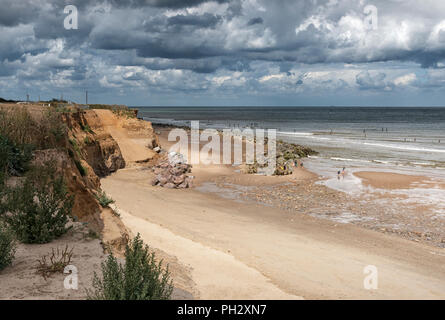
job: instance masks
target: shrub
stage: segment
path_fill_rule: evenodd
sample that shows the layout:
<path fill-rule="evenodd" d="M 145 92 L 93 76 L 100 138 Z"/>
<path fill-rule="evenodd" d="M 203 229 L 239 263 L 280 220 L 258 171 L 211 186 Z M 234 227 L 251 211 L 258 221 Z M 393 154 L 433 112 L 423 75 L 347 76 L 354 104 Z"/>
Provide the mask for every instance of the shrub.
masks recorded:
<path fill-rule="evenodd" d="M 38 273 L 40 273 L 46 280 L 49 276 L 54 273 L 63 273 L 65 267 L 69 265 L 71 261 L 73 254 L 73 249 L 75 248 L 68 249 L 68 245 L 63 249 L 56 248 L 56 251 L 53 247 L 51 254 L 45 255 L 41 257 L 38 261 L 39 266 L 37 267 Z"/>
<path fill-rule="evenodd" d="M 84 125 L 82 124 L 81 126 L 83 131 L 87 132 L 88 133 L 92 133 L 90 134 L 94 133 L 91 128 L 90 128 L 88 124 Z"/>
<path fill-rule="evenodd" d="M 165 300 L 170 298 L 173 288 L 168 267 L 164 269 L 161 262 L 157 263 L 155 259 L 155 254 L 149 252 L 148 246 L 144 245 L 139 234 L 126 245 L 125 256 L 125 265 L 120 264 L 114 256 L 110 254 L 105 262 L 102 263 L 102 278 L 99 278 L 95 272 L 93 282 L 94 292 L 88 291 L 88 298 L 100 300 Z"/>
<path fill-rule="evenodd" d="M 64 140 L 67 133 L 67 128 L 63 121 L 60 113 L 50 109 L 31 115 L 25 107 L 18 107 L 5 110 L 0 110 L 0 135 L 6 137 L 17 145 L 31 145 L 39 149 L 46 149 L 59 147 L 63 146 Z"/>
<path fill-rule="evenodd" d="M 64 140 L 67 135 L 67 127 L 63 121 L 60 113 L 55 110 L 49 109 L 44 112 L 43 116 L 38 123 L 38 130 L 39 132 L 38 137 L 39 137 L 36 143 L 39 147 L 41 149 L 53 148 L 63 146 Z"/>
<path fill-rule="evenodd" d="M 35 143 L 36 133 L 35 131 L 36 127 L 36 123 L 31 116 L 27 110 L 23 107 L 18 107 L 13 109 L 5 110 L 0 110 L 0 135 L 6 137 L 18 145 L 31 144 Z"/>
<path fill-rule="evenodd" d="M 16 244 L 13 234 L 9 228 L 5 224 L 0 222 L 0 271 L 6 267 L 11 264 L 15 254 Z"/>
<path fill-rule="evenodd" d="M 7 189 L 4 206 L 8 209 L 9 214 L 5 215 L 5 219 L 10 225 L 19 240 L 25 243 L 45 243 L 49 242 L 65 233 L 68 229 L 66 225 L 73 206 L 73 196 L 69 195 L 62 175 L 56 173 L 54 164 L 46 164 L 45 166 L 32 170 L 28 173 L 24 182 L 15 187 Z"/>
<path fill-rule="evenodd" d="M 109 205 L 115 202 L 112 198 L 108 197 L 104 191 L 102 191 L 94 196 L 96 197 L 96 198 L 99 202 L 101 206 L 105 208 L 105 207 L 109 207 Z"/>
<path fill-rule="evenodd" d="M 83 166 L 80 161 L 76 160 L 74 160 L 74 162 L 81 175 L 81 176 L 85 176 L 87 175 L 87 171 Z"/>
<path fill-rule="evenodd" d="M 2 171 L 3 176 L 8 175 L 18 176 L 22 174 L 28 170 L 28 166 L 33 156 L 33 146 L 26 144 L 19 145 L 12 141 L 11 139 L 0 134 L 0 171 Z"/>

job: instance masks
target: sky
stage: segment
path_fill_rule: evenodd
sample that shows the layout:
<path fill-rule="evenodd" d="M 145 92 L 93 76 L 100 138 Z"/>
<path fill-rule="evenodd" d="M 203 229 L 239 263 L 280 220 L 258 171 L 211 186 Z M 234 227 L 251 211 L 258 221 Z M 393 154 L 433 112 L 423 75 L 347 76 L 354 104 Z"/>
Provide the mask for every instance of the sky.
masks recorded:
<path fill-rule="evenodd" d="M 98 0 L 94 1 L 80 0 L 0 0 L 0 97 L 21 100 L 29 94 L 31 100 L 61 98 L 84 103 L 86 89 L 89 93 L 89 103 L 111 103 L 135 106 L 226 106 L 262 105 L 273 106 L 445 106 L 445 0 L 219 0 L 214 1 L 198 0 Z M 77 21 L 73 11 L 63 11 L 67 5 L 74 5 L 77 10 Z"/>

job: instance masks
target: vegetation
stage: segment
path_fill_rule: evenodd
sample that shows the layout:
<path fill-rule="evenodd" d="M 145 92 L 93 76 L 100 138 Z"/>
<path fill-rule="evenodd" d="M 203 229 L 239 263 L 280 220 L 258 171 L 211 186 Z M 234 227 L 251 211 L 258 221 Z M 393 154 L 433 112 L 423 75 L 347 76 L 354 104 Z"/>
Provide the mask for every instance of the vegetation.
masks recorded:
<path fill-rule="evenodd" d="M 69 229 L 66 227 L 73 205 L 73 196 L 69 196 L 64 180 L 63 176 L 56 172 L 54 164 L 50 163 L 42 167 L 37 168 L 28 172 L 24 181 L 15 187 L 7 188 L 5 194 L 2 205 L 8 210 L 9 214 L 3 217 L 5 221 L 9 224 L 19 240 L 25 243 L 46 243 L 63 235 Z"/>
<path fill-rule="evenodd" d="M 28 144 L 17 144 L 9 138 L 0 134 L 0 169 L 2 177 L 0 179 L 3 180 L 6 175 L 19 176 L 28 170 L 29 164 L 33 156 L 33 146 Z"/>
<path fill-rule="evenodd" d="M 79 160 L 75 159 L 74 162 L 81 175 L 82 176 L 86 176 L 87 174 L 87 169 L 85 169 Z"/>
<path fill-rule="evenodd" d="M 16 246 L 14 235 L 6 224 L 0 222 L 0 270 L 1 270 L 10 265 L 14 258 Z"/>
<path fill-rule="evenodd" d="M 115 114 L 119 117 L 126 117 L 127 119 L 130 118 L 136 118 L 136 114 L 133 110 L 126 108 L 128 109 L 116 109 L 112 110 L 114 114 Z"/>
<path fill-rule="evenodd" d="M 79 157 L 80 157 L 81 154 L 79 146 L 76 140 L 74 139 L 69 139 L 70 144 L 72 145 L 74 150 Z"/>
<path fill-rule="evenodd" d="M 112 198 L 108 197 L 104 191 L 102 191 L 94 196 L 96 197 L 96 198 L 99 202 L 101 206 L 105 208 L 105 207 L 109 207 L 109 205 L 115 202 Z"/>
<path fill-rule="evenodd" d="M 12 100 L 8 100 L 0 97 L 0 103 L 15 103 L 18 101 Z"/>
<path fill-rule="evenodd" d="M 63 146 L 65 136 L 67 129 L 65 125 L 61 119 L 61 115 L 55 111 L 51 109 L 46 110 L 43 115 L 33 116 L 23 107 L 14 108 L 5 110 L 0 110 L 0 135 L 7 138 L 17 146 L 23 146 L 30 145 L 37 149 L 43 150 L 44 149 L 57 148 Z"/>
<path fill-rule="evenodd" d="M 90 128 L 88 124 L 86 125 L 82 125 L 82 130 L 88 133 L 92 133 L 90 134 L 94 133 L 91 128 Z"/>
<path fill-rule="evenodd" d="M 125 264 L 120 264 L 114 256 L 110 254 L 106 261 L 102 265 L 102 279 L 95 272 L 93 280 L 93 291 L 88 291 L 88 295 L 89 299 L 104 300 L 165 300 L 170 298 L 173 288 L 168 267 L 164 269 L 161 262 L 157 263 L 155 258 L 155 254 L 149 252 L 148 246 L 144 245 L 139 234 L 126 245 L 125 258 Z"/>
<path fill-rule="evenodd" d="M 112 105 L 94 104 L 90 104 L 89 107 L 91 109 L 105 109 L 110 110 L 115 114 L 120 117 L 132 118 L 136 118 L 136 114 L 134 110 L 130 109 L 126 106 L 120 105 Z"/>
<path fill-rule="evenodd" d="M 68 249 L 68 245 L 63 249 L 56 248 L 56 251 L 53 247 L 51 254 L 45 255 L 41 257 L 38 261 L 38 266 L 37 270 L 46 280 L 49 276 L 54 273 L 63 273 L 65 267 L 69 265 L 71 262 L 72 257 L 74 248 Z"/>

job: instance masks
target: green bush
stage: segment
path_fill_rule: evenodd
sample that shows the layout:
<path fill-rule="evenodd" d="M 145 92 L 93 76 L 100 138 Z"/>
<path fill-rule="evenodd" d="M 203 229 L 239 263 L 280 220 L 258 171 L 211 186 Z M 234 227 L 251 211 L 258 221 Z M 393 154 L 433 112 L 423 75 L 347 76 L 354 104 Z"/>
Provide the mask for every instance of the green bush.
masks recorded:
<path fill-rule="evenodd" d="M 33 146 L 26 144 L 19 145 L 15 143 L 7 137 L 0 134 L 0 170 L 4 176 L 9 175 L 17 176 L 22 174 L 28 170 L 28 166 L 33 156 Z"/>
<path fill-rule="evenodd" d="M 94 196 L 96 197 L 96 198 L 99 202 L 101 206 L 105 208 L 108 207 L 109 207 L 109 205 L 115 202 L 112 198 L 108 197 L 104 191 L 102 191 Z"/>
<path fill-rule="evenodd" d="M 74 160 L 74 162 L 81 175 L 81 176 L 85 176 L 87 175 L 87 171 L 83 166 L 80 161 L 76 160 Z"/>
<path fill-rule="evenodd" d="M 144 245 L 139 234 L 126 245 L 125 258 L 125 265 L 120 264 L 114 256 L 110 255 L 102 265 L 102 279 L 95 272 L 93 280 L 93 292 L 88 291 L 88 298 L 99 300 L 165 300 L 170 298 L 173 288 L 168 267 L 164 269 L 161 262 L 157 263 L 153 252 L 150 253 L 148 246 Z"/>
<path fill-rule="evenodd" d="M 9 228 L 5 224 L 0 222 L 0 271 L 12 263 L 15 254 L 16 244 L 13 234 Z"/>
<path fill-rule="evenodd" d="M 57 173 L 54 164 L 46 164 L 45 166 L 36 168 L 28 173 L 24 182 L 15 187 L 7 189 L 3 205 L 7 208 L 8 214 L 4 216 L 19 240 L 25 243 L 46 243 L 63 235 L 69 229 L 66 227 L 73 205 L 73 196 L 69 195 L 62 175 Z"/>

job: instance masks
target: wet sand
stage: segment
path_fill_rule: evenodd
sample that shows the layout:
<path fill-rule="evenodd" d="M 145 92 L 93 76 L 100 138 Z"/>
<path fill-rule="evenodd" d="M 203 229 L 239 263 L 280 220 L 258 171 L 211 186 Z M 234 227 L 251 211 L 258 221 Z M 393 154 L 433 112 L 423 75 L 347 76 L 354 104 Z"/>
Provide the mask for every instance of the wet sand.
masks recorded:
<path fill-rule="evenodd" d="M 375 188 L 388 189 L 408 189 L 413 187 L 419 184 L 431 183 L 431 180 L 427 177 L 415 175 L 409 175 L 396 173 L 386 172 L 374 172 L 361 171 L 353 173 L 358 178 L 362 179 L 362 183 L 366 186 L 371 186 Z"/>

